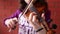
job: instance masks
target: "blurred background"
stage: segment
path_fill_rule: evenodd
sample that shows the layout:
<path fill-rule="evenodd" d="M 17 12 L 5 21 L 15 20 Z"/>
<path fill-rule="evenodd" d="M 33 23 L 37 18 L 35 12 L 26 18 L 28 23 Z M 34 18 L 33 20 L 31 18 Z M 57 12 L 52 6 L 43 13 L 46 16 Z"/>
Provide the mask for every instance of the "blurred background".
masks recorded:
<path fill-rule="evenodd" d="M 18 27 L 14 30 L 10 32 L 8 32 L 8 28 L 4 25 L 4 21 L 3 20 L 8 17 L 12 15 L 18 8 L 19 4 L 18 0 L 0 0 L 0 34 L 17 34 L 18 32 Z M 58 25 L 57 26 L 56 30 L 55 28 L 56 34 L 60 34 L 60 0 L 47 0 L 48 4 L 48 7 L 51 12 L 51 19 L 53 20 L 50 24 L 50 25 L 54 24 Z"/>

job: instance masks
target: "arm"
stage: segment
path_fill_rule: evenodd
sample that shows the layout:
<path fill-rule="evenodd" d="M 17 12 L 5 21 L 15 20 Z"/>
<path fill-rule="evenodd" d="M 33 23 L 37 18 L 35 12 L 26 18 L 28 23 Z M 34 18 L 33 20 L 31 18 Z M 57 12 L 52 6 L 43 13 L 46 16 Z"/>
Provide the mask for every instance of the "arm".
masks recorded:
<path fill-rule="evenodd" d="M 18 10 L 13 14 L 13 15 L 9 17 L 4 19 L 4 24 L 5 26 L 5 21 L 9 19 L 10 19 L 10 20 L 14 18 L 18 18 L 18 15 L 22 12 Z"/>
<path fill-rule="evenodd" d="M 44 30 L 46 26 L 47 29 L 48 31 L 49 29 L 49 28 L 46 22 L 45 21 L 45 20 L 42 21 L 44 22 L 40 23 L 40 22 L 37 18 L 37 16 L 34 12 L 29 15 L 29 19 L 28 19 L 30 24 L 33 26 L 33 27 L 35 31 L 36 29 L 37 33 L 38 34 L 42 33 L 41 32 L 40 30 L 38 31 L 37 30 L 40 29 L 41 29 L 41 24 L 42 26 Z M 44 19 L 44 13 L 43 15 L 42 13 L 42 18 Z M 43 26 L 44 24 L 45 26 Z"/>
<path fill-rule="evenodd" d="M 45 20 L 45 14 L 43 12 L 41 16 L 43 20 L 42 19 L 42 23 L 38 22 L 38 23 L 42 24 L 40 25 L 39 26 L 43 25 L 41 26 L 46 30 L 46 34 L 53 34 L 52 30 L 49 28 L 47 22 Z M 41 31 L 36 32 L 39 34 L 40 32 Z"/>

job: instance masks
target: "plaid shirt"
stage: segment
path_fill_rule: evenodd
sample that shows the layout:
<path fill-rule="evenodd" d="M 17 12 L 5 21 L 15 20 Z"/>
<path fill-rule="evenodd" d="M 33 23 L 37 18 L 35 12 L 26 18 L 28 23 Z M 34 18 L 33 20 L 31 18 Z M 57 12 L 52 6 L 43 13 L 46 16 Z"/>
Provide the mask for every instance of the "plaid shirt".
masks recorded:
<path fill-rule="evenodd" d="M 36 33 L 31 24 L 29 24 L 29 23 L 24 16 L 21 16 L 19 19 L 19 34 L 36 34 Z M 20 12 L 20 14 L 19 17 L 21 14 Z"/>
<path fill-rule="evenodd" d="M 18 21 L 19 25 L 19 29 L 18 34 L 37 34 L 35 30 L 33 28 L 31 24 L 29 24 L 29 23 L 24 16 L 21 16 L 21 18 L 19 18 L 19 22 Z M 9 17 L 9 18 L 4 19 L 4 23 L 5 25 L 5 20 L 7 19 L 14 18 L 14 17 L 18 18 L 18 16 L 22 15 L 21 14 L 21 11 L 19 10 L 17 10 L 13 15 Z M 46 33 L 44 29 L 40 31 L 40 34 L 45 34 Z M 41 26 L 40 25 L 40 27 L 41 27 Z"/>

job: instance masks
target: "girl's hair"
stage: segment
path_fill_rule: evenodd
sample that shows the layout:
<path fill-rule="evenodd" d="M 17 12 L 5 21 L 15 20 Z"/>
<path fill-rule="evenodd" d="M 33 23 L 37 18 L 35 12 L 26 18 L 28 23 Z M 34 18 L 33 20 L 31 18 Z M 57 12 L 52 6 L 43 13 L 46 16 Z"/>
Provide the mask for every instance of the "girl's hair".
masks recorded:
<path fill-rule="evenodd" d="M 20 10 L 24 10 L 27 4 L 24 0 L 20 0 L 20 6 L 21 4 L 20 9 Z"/>
<path fill-rule="evenodd" d="M 47 9 L 47 2 L 44 1 L 46 0 L 37 0 L 32 4 L 36 7 L 38 7 L 45 6 Z M 20 10 L 24 10 L 27 5 L 27 4 L 24 0 L 20 0 L 20 5 L 21 3 Z"/>

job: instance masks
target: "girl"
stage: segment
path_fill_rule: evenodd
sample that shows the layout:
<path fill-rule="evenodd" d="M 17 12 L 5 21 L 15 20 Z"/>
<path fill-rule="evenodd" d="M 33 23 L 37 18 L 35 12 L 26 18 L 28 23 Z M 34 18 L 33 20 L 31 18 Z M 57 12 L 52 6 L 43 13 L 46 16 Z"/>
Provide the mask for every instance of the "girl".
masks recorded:
<path fill-rule="evenodd" d="M 37 18 L 37 14 L 35 12 L 32 12 L 28 10 L 28 12 L 26 14 L 21 16 L 21 15 L 26 6 L 29 5 L 29 4 L 32 0 L 20 0 L 20 8 L 17 10 L 17 12 L 10 17 L 6 19 L 5 19 L 5 24 L 6 26 L 11 29 L 11 28 L 14 28 L 15 24 L 18 23 L 19 24 L 19 33 L 18 34 L 46 34 L 46 30 L 44 29 L 40 31 L 41 28 L 45 28 L 41 24 Z M 42 18 L 45 19 L 45 17 L 44 17 L 44 13 L 41 14 L 41 13 L 46 8 L 46 5 L 45 5 L 46 2 L 44 2 L 44 0 L 34 0 L 34 1 L 30 7 L 34 6 L 41 15 Z M 30 9 L 30 8 L 29 8 Z M 20 16 L 21 16 L 21 17 Z M 19 17 L 20 17 L 20 18 Z M 47 28 L 48 28 L 48 27 Z M 49 29 L 48 30 L 49 30 Z"/>

